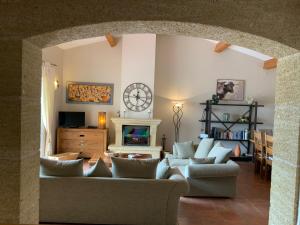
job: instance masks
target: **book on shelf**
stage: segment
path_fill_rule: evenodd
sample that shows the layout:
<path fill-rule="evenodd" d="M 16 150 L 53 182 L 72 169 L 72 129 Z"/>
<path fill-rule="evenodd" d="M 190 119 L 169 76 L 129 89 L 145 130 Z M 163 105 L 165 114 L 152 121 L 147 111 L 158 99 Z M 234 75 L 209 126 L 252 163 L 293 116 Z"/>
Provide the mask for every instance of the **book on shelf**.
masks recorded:
<path fill-rule="evenodd" d="M 215 139 L 219 139 L 234 140 L 248 140 L 249 138 L 249 133 L 247 129 L 243 130 L 235 131 L 225 130 L 221 128 L 216 127 L 212 127 L 211 132 L 211 137 Z"/>

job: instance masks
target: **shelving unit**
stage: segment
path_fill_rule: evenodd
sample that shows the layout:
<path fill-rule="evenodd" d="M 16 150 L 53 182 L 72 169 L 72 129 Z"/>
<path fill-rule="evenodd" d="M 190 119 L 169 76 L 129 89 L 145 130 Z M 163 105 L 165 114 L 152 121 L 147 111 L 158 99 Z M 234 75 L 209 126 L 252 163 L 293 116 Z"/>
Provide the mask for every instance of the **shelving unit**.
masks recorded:
<path fill-rule="evenodd" d="M 205 105 L 205 119 L 198 120 L 205 123 L 205 132 L 209 137 L 213 137 L 212 133 L 212 129 L 211 125 L 215 123 L 222 124 L 225 129 L 224 133 L 225 132 L 231 132 L 232 127 L 238 124 L 247 126 L 247 131 L 248 129 L 250 135 L 250 131 L 256 130 L 257 124 L 263 124 L 263 122 L 257 121 L 257 111 L 258 107 L 264 107 L 264 105 L 259 105 L 256 101 L 252 104 L 238 104 L 222 103 L 216 104 L 211 102 L 211 100 L 208 100 L 204 103 L 200 103 L 200 105 Z M 249 118 L 247 122 L 240 121 L 240 119 L 228 121 L 225 121 L 219 118 L 213 110 L 213 107 L 244 107 L 248 109 L 243 113 L 239 116 L 246 116 Z M 252 160 L 252 156 L 249 157 L 251 147 L 251 143 L 248 134 L 248 137 L 244 139 L 215 138 L 215 140 L 223 141 L 240 142 L 247 150 L 247 154 L 248 156 L 240 157 L 235 158 L 235 160 Z"/>

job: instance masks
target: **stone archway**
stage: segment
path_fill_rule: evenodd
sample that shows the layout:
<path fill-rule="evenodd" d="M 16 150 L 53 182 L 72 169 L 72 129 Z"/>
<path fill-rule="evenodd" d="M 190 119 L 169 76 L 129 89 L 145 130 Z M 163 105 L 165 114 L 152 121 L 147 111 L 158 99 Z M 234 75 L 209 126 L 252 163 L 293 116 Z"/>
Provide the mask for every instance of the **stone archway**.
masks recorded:
<path fill-rule="evenodd" d="M 10 204 L 18 204 L 19 211 L 7 211 L 5 215 L 0 208 L 1 223 L 38 223 L 38 200 L 39 196 L 38 179 L 39 155 L 37 151 L 39 144 L 40 93 L 41 55 L 41 49 L 47 47 L 78 39 L 99 36 L 111 32 L 116 34 L 135 33 L 179 34 L 219 40 L 226 40 L 231 43 L 255 50 L 271 56 L 279 58 L 278 73 L 276 89 L 276 106 L 274 134 L 275 138 L 274 165 L 272 178 L 271 199 L 270 220 L 269 224 L 288 224 L 294 225 L 297 217 L 299 190 L 299 175 L 298 170 L 300 145 L 299 141 L 300 101 L 300 55 L 299 51 L 271 40 L 253 35 L 220 27 L 189 23 L 152 21 L 145 22 L 137 21 L 133 22 L 111 22 L 70 28 L 29 38 L 23 41 L 22 60 L 22 80 L 20 132 L 21 148 L 21 160 L 19 173 L 20 179 L 19 190 L 11 190 L 20 192 L 19 198 L 13 199 Z M 7 191 L 6 199 L 10 198 L 11 191 Z M 13 213 L 18 212 L 18 216 Z M 17 216 L 18 220 L 14 220 Z"/>

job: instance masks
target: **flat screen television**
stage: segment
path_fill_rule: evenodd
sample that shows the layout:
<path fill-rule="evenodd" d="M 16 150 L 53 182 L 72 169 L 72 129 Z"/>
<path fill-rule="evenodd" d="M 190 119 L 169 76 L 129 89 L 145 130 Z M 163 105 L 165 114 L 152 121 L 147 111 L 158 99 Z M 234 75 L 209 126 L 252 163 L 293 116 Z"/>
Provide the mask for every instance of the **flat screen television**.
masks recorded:
<path fill-rule="evenodd" d="M 72 128 L 84 127 L 85 125 L 85 112 L 59 112 L 59 127 Z"/>

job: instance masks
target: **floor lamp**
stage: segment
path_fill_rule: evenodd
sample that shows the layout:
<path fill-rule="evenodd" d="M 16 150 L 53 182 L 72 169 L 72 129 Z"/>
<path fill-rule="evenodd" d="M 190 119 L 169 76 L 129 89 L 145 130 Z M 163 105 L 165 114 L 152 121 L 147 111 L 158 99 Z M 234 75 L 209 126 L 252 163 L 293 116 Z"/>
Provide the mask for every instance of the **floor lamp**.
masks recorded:
<path fill-rule="evenodd" d="M 173 118 L 173 122 L 175 129 L 175 142 L 178 142 L 179 140 L 179 131 L 181 123 L 181 120 L 183 116 L 183 104 L 181 103 L 175 103 L 173 106 L 173 113 L 174 111 Z"/>

